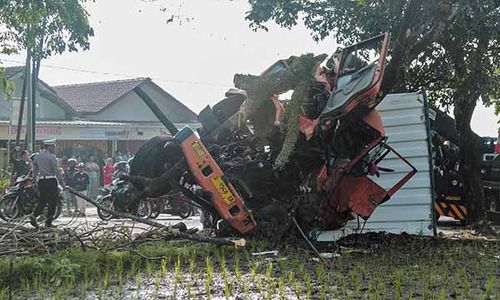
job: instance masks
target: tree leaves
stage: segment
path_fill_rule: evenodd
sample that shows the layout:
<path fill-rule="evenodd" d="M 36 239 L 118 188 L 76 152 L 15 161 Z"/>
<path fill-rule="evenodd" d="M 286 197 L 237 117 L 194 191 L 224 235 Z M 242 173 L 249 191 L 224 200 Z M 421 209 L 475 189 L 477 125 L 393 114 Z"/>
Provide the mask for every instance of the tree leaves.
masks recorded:
<path fill-rule="evenodd" d="M 302 21 L 307 28 L 311 30 L 313 39 L 320 40 L 331 34 L 335 36 L 339 44 L 351 44 L 386 31 L 392 33 L 390 57 L 397 60 L 387 69 L 390 91 L 415 91 L 423 88 L 429 90 L 432 98 L 445 106 L 453 103 L 452 94 L 465 79 L 457 74 L 460 68 L 470 67 L 469 54 L 476 48 L 478 35 L 486 34 L 490 43 L 482 64 L 485 69 L 477 72 L 483 74 L 478 81 L 478 88 L 482 89 L 483 101 L 488 105 L 495 105 L 500 112 L 499 96 L 500 40 L 498 36 L 500 25 L 499 0 L 477 0 L 473 1 L 455 0 L 428 1 L 422 0 L 386 0 L 382 1 L 360 0 L 307 0 L 299 1 L 249 0 L 251 8 L 246 17 L 254 29 L 262 28 L 266 22 L 273 21 L 282 27 L 289 28 Z M 450 55 L 461 57 L 463 62 L 461 67 Z"/>
<path fill-rule="evenodd" d="M 84 50 L 88 49 L 90 44 L 89 39 L 94 33 L 88 22 L 88 14 L 83 5 L 87 0 L 41 0 L 37 1 L 25 0 L 0 0 L 0 24 L 6 29 L 0 34 L 4 41 L 8 41 L 10 45 L 14 45 L 16 50 L 20 51 L 28 48 L 32 49 L 33 56 L 37 59 L 42 59 L 55 54 L 60 54 L 66 51 L 76 51 L 80 48 Z M 3 44 L 1 49 L 5 49 Z"/>

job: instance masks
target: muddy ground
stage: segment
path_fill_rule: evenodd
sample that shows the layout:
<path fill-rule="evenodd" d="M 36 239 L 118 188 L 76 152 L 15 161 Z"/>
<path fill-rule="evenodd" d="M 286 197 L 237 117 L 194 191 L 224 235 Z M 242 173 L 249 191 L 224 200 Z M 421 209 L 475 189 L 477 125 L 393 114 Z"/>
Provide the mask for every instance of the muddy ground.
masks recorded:
<path fill-rule="evenodd" d="M 246 248 L 225 247 L 181 241 L 173 241 L 143 245 L 129 251 L 119 251 L 111 253 L 95 253 L 72 249 L 62 252 L 42 255 L 25 260 L 24 265 L 32 270 L 31 274 L 14 273 L 16 283 L 11 285 L 13 298 L 53 299 L 500 299 L 500 242 L 497 238 L 480 236 L 469 230 L 452 230 L 453 234 L 440 237 L 427 237 L 378 233 L 369 233 L 347 237 L 335 244 L 318 245 L 321 253 L 329 253 L 331 257 L 322 262 L 298 239 L 295 243 L 274 247 L 262 241 L 250 241 Z M 251 254 L 269 250 L 277 250 L 278 254 L 258 255 Z M 2 297 L 8 298 L 9 289 L 3 281 Z M 0 261 L 0 271 L 7 272 L 7 261 Z M 59 263 L 59 268 L 44 269 L 47 263 L 52 266 Z"/>

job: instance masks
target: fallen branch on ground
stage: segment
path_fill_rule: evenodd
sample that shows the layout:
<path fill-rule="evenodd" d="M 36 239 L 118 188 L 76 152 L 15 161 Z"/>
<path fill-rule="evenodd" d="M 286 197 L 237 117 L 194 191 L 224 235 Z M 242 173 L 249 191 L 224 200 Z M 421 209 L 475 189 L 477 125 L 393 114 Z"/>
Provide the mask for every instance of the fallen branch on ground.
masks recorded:
<path fill-rule="evenodd" d="M 130 219 L 134 221 L 148 225 L 153 227 L 166 230 L 161 233 L 163 234 L 170 235 L 175 238 L 187 239 L 198 242 L 202 242 L 211 243 L 219 245 L 228 245 L 240 247 L 244 247 L 245 243 L 244 239 L 234 240 L 223 239 L 221 238 L 207 237 L 181 232 L 176 225 L 172 226 L 167 226 L 151 220 L 142 218 L 126 213 L 117 212 L 106 207 L 98 203 L 89 197 L 80 193 L 69 187 L 68 186 L 68 191 L 73 194 L 83 199 L 97 207 L 99 209 L 123 219 Z"/>

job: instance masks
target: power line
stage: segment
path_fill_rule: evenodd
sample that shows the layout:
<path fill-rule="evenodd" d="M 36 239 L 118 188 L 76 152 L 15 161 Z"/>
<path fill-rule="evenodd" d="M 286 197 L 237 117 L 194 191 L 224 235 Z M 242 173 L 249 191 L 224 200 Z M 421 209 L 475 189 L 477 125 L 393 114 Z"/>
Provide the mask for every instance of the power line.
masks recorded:
<path fill-rule="evenodd" d="M 44 67 L 55 69 L 85 73 L 103 75 L 108 76 L 123 77 L 134 78 L 145 77 L 149 76 L 141 76 L 126 74 L 97 71 L 69 67 L 59 66 L 55 65 L 43 64 Z M 173 84 L 197 85 L 217 87 L 229 88 L 233 87 L 231 85 L 214 83 L 203 82 L 193 81 L 186 81 L 172 80 L 160 78 L 155 78 L 151 77 L 151 79 L 156 81 L 160 81 Z M 15 60 L 7 59 L 0 59 L 3 61 L 15 63 L 24 64 L 24 62 Z"/>

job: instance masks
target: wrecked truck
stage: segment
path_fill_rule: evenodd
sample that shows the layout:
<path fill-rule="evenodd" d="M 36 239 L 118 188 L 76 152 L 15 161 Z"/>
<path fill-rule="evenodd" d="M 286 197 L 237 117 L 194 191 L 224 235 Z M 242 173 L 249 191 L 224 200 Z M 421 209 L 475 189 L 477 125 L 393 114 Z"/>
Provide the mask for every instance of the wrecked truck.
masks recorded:
<path fill-rule="evenodd" d="M 205 214 L 210 215 L 217 233 L 224 236 L 243 235 L 277 241 L 296 228 L 302 231 L 339 229 L 354 218 L 368 219 L 379 205 L 389 200 L 417 171 L 411 164 L 388 144 L 381 118 L 376 108 L 384 96 L 380 91 L 390 36 L 385 33 L 341 50 L 330 56 L 306 54 L 278 61 L 259 75 L 237 74 L 234 78 L 234 88 L 227 92 L 227 97 L 212 107 L 208 106 L 198 114 L 202 127 L 197 132 L 187 127 L 179 131 L 154 105 L 140 89 L 136 91 L 171 132 L 173 137 L 155 137 L 144 144 L 130 163 L 130 174 L 125 178 L 130 182 L 136 197 L 156 197 L 172 191 L 181 192 L 202 208 Z M 373 180 L 383 172 L 394 171 L 383 167 L 383 160 L 391 152 L 409 166 L 409 170 L 392 187 L 383 188 Z M 290 101 L 281 101 L 278 96 L 293 90 Z"/>

